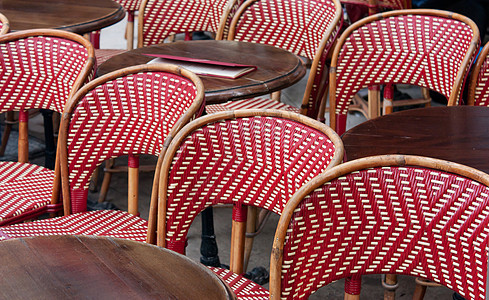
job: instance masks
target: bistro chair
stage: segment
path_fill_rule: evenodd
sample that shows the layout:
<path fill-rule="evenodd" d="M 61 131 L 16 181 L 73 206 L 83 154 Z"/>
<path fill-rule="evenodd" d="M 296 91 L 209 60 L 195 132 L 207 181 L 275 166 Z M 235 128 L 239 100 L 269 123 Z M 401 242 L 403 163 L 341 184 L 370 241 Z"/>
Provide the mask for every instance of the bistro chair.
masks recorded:
<path fill-rule="evenodd" d="M 485 106 L 489 106 L 489 43 L 487 43 L 482 49 L 479 55 L 473 68 L 469 84 L 468 97 L 467 101 L 468 105 Z"/>
<path fill-rule="evenodd" d="M 162 43 L 169 37 L 176 34 L 185 33 L 187 40 L 191 38 L 191 33 L 197 31 L 205 31 L 215 34 L 215 39 L 219 40 L 225 38 L 227 31 L 227 27 L 233 15 L 243 0 L 220 0 L 204 1 L 200 0 L 184 1 L 180 0 L 172 1 L 146 0 L 142 0 L 138 17 L 138 47 L 143 47 L 152 45 Z"/>
<path fill-rule="evenodd" d="M 298 114 L 279 110 L 236 110 L 207 115 L 192 122 L 182 129 L 172 141 L 165 153 L 162 164 L 159 188 L 158 216 L 157 232 L 153 223 L 149 225 L 148 242 L 153 244 L 157 233 L 157 245 L 185 254 L 186 238 L 187 232 L 195 217 L 207 207 L 219 204 L 233 204 L 233 212 L 230 269 L 210 268 L 223 277 L 239 297 L 253 295 L 255 291 L 260 294 L 265 290 L 250 281 L 233 281 L 234 278 L 243 272 L 244 238 L 248 206 L 260 207 L 280 214 L 287 201 L 294 192 L 307 182 L 331 167 L 340 163 L 343 158 L 343 146 L 340 138 L 327 125 Z M 150 215 L 150 219 L 156 215 L 156 209 Z"/>
<path fill-rule="evenodd" d="M 339 279 L 345 278 L 345 299 L 359 299 L 361 274 L 400 274 L 423 277 L 446 286 L 468 299 L 486 299 L 487 249 L 489 229 L 489 175 L 473 168 L 437 159 L 416 156 L 388 155 L 372 157 L 351 161 L 329 170 L 309 182 L 294 194 L 283 210 L 275 235 L 270 268 L 270 299 L 306 299 L 319 288 Z"/>
<path fill-rule="evenodd" d="M 428 88 L 438 92 L 448 98 L 448 105 L 457 105 L 463 83 L 479 43 L 479 33 L 475 24 L 470 19 L 458 14 L 444 11 L 415 9 L 385 12 L 365 18 L 347 28 L 338 41 L 333 53 L 330 76 L 330 124 L 340 135 L 345 131 L 348 108 L 354 96 L 360 89 L 375 85 L 408 84 Z M 384 98 L 384 113 L 390 113 L 392 109 L 392 96 L 387 93 Z M 376 111 L 380 105 L 377 100 L 369 101 L 370 110 Z M 403 105 L 403 100 L 395 101 L 394 105 Z M 392 91 L 388 87 L 385 91 Z"/>
<path fill-rule="evenodd" d="M 87 235 L 100 235 L 132 239 L 143 242 L 146 238 L 147 221 L 137 216 L 137 204 L 130 197 L 128 201 L 128 212 L 109 210 L 87 211 L 88 184 L 92 173 L 104 160 L 124 155 L 129 155 L 129 167 L 137 163 L 137 154 L 158 155 L 162 149 L 166 137 L 171 136 L 193 117 L 203 110 L 203 86 L 200 80 L 195 74 L 174 65 L 154 64 L 134 66 L 113 72 L 89 82 L 70 100 L 62 119 L 59 141 L 63 204 L 65 216 L 8 226 L 0 229 L 0 239 L 39 235 L 80 234 Z M 137 175 L 129 170 L 129 189 L 137 190 Z"/>
<path fill-rule="evenodd" d="M 43 109 L 62 113 L 67 101 L 88 79 L 93 72 L 94 52 L 92 45 L 81 36 L 64 31 L 43 29 L 37 30 L 20 31 L 0 36 L 0 112 L 5 113 L 19 112 L 18 162 L 0 161 L 0 225 L 10 224 L 32 218 L 47 212 L 55 212 L 61 209 L 55 199 L 51 199 L 54 175 L 59 173 L 59 168 L 54 172 L 44 167 L 28 163 L 29 159 L 28 142 L 28 109 Z M 12 124 L 7 124 L 3 138 L 6 144 Z M 44 133 L 48 138 L 52 133 Z"/>
<path fill-rule="evenodd" d="M 280 102 L 278 97 L 262 97 L 233 101 L 222 104 L 206 105 L 206 112 L 210 113 L 228 110 L 254 108 L 281 109 L 301 113 L 315 119 L 318 117 L 319 106 L 327 88 L 327 68 L 326 63 L 329 51 L 335 40 L 342 23 L 342 10 L 340 2 L 336 0 L 307 1 L 301 0 L 247 0 L 239 9 L 232 21 L 228 40 L 234 40 L 272 45 L 287 50 L 312 61 L 311 69 L 300 109 Z"/>
<path fill-rule="evenodd" d="M 10 27 L 8 19 L 2 14 L 0 12 L 0 35 L 2 35 L 8 33 L 10 31 Z"/>
<path fill-rule="evenodd" d="M 227 19 L 231 17 L 241 0 L 222 0 L 204 1 L 200 0 L 184 1 L 180 0 L 176 1 L 143 0 L 138 13 L 138 47 L 144 47 L 164 42 L 169 37 L 175 34 L 186 33 L 190 40 L 190 34 L 195 31 L 208 31 L 216 34 L 216 39 L 220 39 L 227 29 Z M 112 173 L 126 172 L 127 168 L 124 166 L 117 166 L 113 160 L 106 163 L 103 180 L 99 194 L 99 202 L 103 202 L 106 198 L 110 185 Z"/>

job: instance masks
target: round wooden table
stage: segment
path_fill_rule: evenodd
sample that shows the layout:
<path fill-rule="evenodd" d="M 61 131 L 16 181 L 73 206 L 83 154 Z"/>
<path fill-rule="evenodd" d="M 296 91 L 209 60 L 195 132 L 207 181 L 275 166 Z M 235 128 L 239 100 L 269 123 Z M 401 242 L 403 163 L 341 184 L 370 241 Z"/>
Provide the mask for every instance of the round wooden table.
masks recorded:
<path fill-rule="evenodd" d="M 98 30 L 116 23 L 125 17 L 125 11 L 119 4 L 111 0 L 0 0 L 0 12 L 9 19 L 10 27 L 12 31 L 40 28 L 49 28 L 65 30 L 79 34 L 87 33 Z"/>
<path fill-rule="evenodd" d="M 298 56 L 282 49 L 266 45 L 233 41 L 225 41 L 206 40 L 202 41 L 180 41 L 173 43 L 166 43 L 132 50 L 113 57 L 100 65 L 97 72 L 98 77 L 121 68 L 147 63 L 154 58 L 143 54 L 163 54 L 184 57 L 204 59 L 241 64 L 249 64 L 257 66 L 257 70 L 236 79 L 231 79 L 207 76 L 201 76 L 205 89 L 206 104 L 211 104 L 252 97 L 267 94 L 289 87 L 301 79 L 305 74 L 305 67 Z"/>
<path fill-rule="evenodd" d="M 470 166 L 485 172 L 489 173 L 489 107 L 455 106 L 453 107 L 436 107 L 412 109 L 394 113 L 364 122 L 346 132 L 342 137 L 344 143 L 347 160 L 351 160 L 374 155 L 387 154 L 407 154 L 424 156 L 442 159 L 459 163 Z"/>
<path fill-rule="evenodd" d="M 14 239 L 0 242 L 0 256 L 2 260 L 0 267 L 0 298 L 5 299 L 154 299 L 234 299 L 234 295 L 220 279 L 204 266 L 193 261 L 184 256 L 168 250 L 151 245 L 116 238 L 78 236 L 51 236 Z"/>

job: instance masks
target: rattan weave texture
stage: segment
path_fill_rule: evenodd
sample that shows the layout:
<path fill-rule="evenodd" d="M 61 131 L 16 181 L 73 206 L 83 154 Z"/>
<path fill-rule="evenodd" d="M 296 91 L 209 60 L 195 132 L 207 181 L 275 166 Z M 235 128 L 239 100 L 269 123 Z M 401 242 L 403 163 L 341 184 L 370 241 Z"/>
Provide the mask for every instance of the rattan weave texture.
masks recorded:
<path fill-rule="evenodd" d="M 354 24 L 344 32 L 334 52 L 332 63 L 333 71 L 331 75 L 331 93 L 334 93 L 335 102 L 330 102 L 330 106 L 335 107 L 329 111 L 337 115 L 331 119 L 337 119 L 333 127 L 343 133 L 350 101 L 359 90 L 369 86 L 389 83 L 394 84 L 408 84 L 428 88 L 436 91 L 450 99 L 449 105 L 456 105 L 459 99 L 462 84 L 476 50 L 476 44 L 480 42 L 478 32 L 469 19 L 457 19 L 455 14 L 440 11 L 428 10 L 400 10 L 369 17 Z M 330 101 L 334 100 L 330 95 Z"/>
<path fill-rule="evenodd" d="M 149 0 L 143 0 L 139 14 L 138 43 L 139 47 L 163 43 L 165 39 L 171 35 L 182 33 L 189 33 L 195 31 L 205 31 L 218 34 L 217 38 L 221 39 L 221 31 L 223 31 L 229 22 L 237 8 L 243 1 L 239 0 L 197 0 L 187 1 L 177 0 L 171 1 Z"/>
<path fill-rule="evenodd" d="M 93 60 L 93 47 L 81 37 L 75 34 L 56 30 L 31 30 L 11 33 L 0 37 L 0 112 L 15 111 L 22 111 L 23 117 L 27 115 L 24 111 L 31 109 L 47 109 L 62 113 L 68 99 L 88 78 L 92 74 Z M 7 162 L 0 162 L 1 177 L 0 192 L 0 225 L 10 224 L 34 217 L 50 210 L 59 210 L 60 206 L 50 205 L 54 180 L 55 176 L 53 171 L 35 165 Z M 22 130 L 23 135 L 27 137 L 27 125 Z"/>
<path fill-rule="evenodd" d="M 327 86 L 327 70 L 325 66 L 328 53 L 340 29 L 342 12 L 339 1 L 333 0 L 317 0 L 313 1 L 293 0 L 258 0 L 246 2 L 238 11 L 231 24 L 229 39 L 271 45 L 284 49 L 313 61 L 303 101 L 303 113 L 316 120 L 321 100 Z M 267 100 L 264 96 L 251 99 L 241 100 L 238 106 L 240 109 L 251 108 L 263 108 L 262 103 Z M 236 104 L 232 101 L 227 103 L 207 106 L 208 112 L 236 109 Z M 296 107 L 281 103 L 269 106 L 273 103 L 269 101 L 267 108 L 284 109 L 291 111 L 299 111 Z"/>
<path fill-rule="evenodd" d="M 197 89 L 194 83 L 189 79 L 175 74 L 154 71 L 131 74 L 108 81 L 101 84 L 90 91 L 84 90 L 85 94 L 71 114 L 70 125 L 67 135 L 67 142 L 68 155 L 67 162 L 69 167 L 70 185 L 73 212 L 86 211 L 86 202 L 90 177 L 97 166 L 107 159 L 130 154 L 142 154 L 159 155 L 164 140 L 171 130 L 181 117 L 196 101 Z"/>
<path fill-rule="evenodd" d="M 301 185 L 327 169 L 335 152 L 335 146 L 324 133 L 291 120 L 262 117 L 253 117 L 220 121 L 210 124 L 196 130 L 182 143 L 174 158 L 170 172 L 168 185 L 166 245 L 170 249 L 183 253 L 188 229 L 194 218 L 206 207 L 220 203 L 258 206 L 280 214 L 286 202 Z"/>
<path fill-rule="evenodd" d="M 113 0 L 118 3 L 127 11 L 138 11 L 139 8 L 141 4 L 142 0 Z"/>
<path fill-rule="evenodd" d="M 41 108 L 48 109 L 62 113 L 63 109 L 76 81 L 86 64 L 88 53 L 84 46 L 74 41 L 65 38 L 45 36 L 31 36 L 31 37 L 12 40 L 7 42 L 0 41 L 0 112 L 12 110 L 22 110 L 34 108 Z"/>
<path fill-rule="evenodd" d="M 278 229 L 275 240 L 283 241 L 283 262 L 271 277 L 271 285 L 274 276 L 281 277 L 281 297 L 287 299 L 305 299 L 317 289 L 340 278 L 352 276 L 356 280 L 363 274 L 404 274 L 426 278 L 446 286 L 469 299 L 484 299 L 486 294 L 487 246 L 489 231 L 489 197 L 488 176 L 480 171 L 463 166 L 463 171 L 455 164 L 432 159 L 419 158 L 420 163 L 412 164 L 403 158 L 384 163 L 385 158 L 374 157 L 351 162 L 323 175 L 291 199 L 286 210 L 291 219 L 283 219 L 285 226 Z M 360 290 L 350 290 L 346 291 L 355 295 Z M 370 165 L 375 167 L 365 168 L 368 160 Z M 274 254 L 279 251 L 274 244 Z"/>

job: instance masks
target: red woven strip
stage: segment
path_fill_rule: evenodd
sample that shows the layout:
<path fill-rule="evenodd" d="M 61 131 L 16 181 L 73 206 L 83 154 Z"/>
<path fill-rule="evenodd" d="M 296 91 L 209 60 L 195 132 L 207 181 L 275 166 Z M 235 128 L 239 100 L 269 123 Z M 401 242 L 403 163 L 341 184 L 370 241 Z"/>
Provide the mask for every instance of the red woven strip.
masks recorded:
<path fill-rule="evenodd" d="M 341 278 L 379 273 L 411 275 L 426 278 L 446 286 L 469 299 L 484 299 L 486 293 L 487 255 L 486 249 L 489 235 L 489 188 L 469 179 L 440 171 L 412 167 L 400 168 L 386 168 L 355 172 L 329 182 L 309 195 L 296 210 L 287 231 L 282 270 L 282 296 L 291 299 L 304 299 L 320 287 Z"/>
<path fill-rule="evenodd" d="M 210 205 L 221 203 L 258 206 L 280 214 L 285 204 L 297 189 L 318 174 L 322 173 L 328 166 L 334 153 L 334 146 L 328 137 L 314 129 L 286 119 L 262 117 L 254 117 L 222 121 L 210 124 L 192 133 L 181 146 L 173 160 L 168 186 L 167 237 L 167 244 L 176 243 L 184 243 L 189 226 L 197 214 Z"/>

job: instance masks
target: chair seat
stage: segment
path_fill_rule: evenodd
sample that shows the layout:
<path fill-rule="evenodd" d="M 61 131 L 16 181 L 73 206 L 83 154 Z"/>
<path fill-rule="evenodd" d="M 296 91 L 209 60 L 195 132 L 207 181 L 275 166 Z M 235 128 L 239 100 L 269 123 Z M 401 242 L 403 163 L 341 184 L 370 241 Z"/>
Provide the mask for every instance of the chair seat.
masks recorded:
<path fill-rule="evenodd" d="M 264 97 L 255 97 L 255 98 L 239 100 L 235 101 L 230 101 L 222 104 L 206 105 L 205 109 L 208 114 L 214 113 L 222 111 L 234 110 L 243 109 L 252 109 L 250 108 L 259 109 L 277 109 L 295 112 L 299 114 L 299 108 L 294 107 L 290 105 L 280 102 Z"/>
<path fill-rule="evenodd" d="M 111 210 L 99 210 L 93 211 L 83 212 L 65 216 L 12 225 L 0 228 L 0 240 L 23 237 L 34 236 L 63 235 L 85 235 L 106 236 L 127 239 L 142 242 L 146 241 L 147 231 L 147 221 L 139 217 L 135 216 L 123 211 Z"/>
<path fill-rule="evenodd" d="M 54 176 L 54 171 L 45 168 L 40 166 L 26 163 L 12 162 L 0 162 L 0 225 L 7 225 L 29 219 L 47 212 L 54 212 L 61 209 L 61 205 L 55 206 L 50 206 Z"/>
<path fill-rule="evenodd" d="M 269 299 L 269 293 L 266 289 L 252 281 L 230 271 L 226 269 L 214 267 L 207 267 L 222 279 L 231 289 L 236 295 L 238 299 L 244 299 L 248 300 L 255 299 Z"/>

